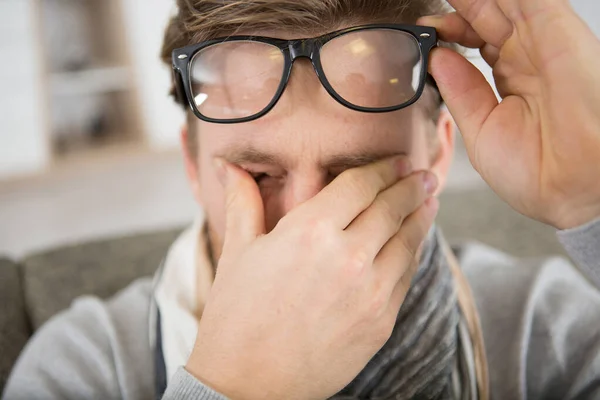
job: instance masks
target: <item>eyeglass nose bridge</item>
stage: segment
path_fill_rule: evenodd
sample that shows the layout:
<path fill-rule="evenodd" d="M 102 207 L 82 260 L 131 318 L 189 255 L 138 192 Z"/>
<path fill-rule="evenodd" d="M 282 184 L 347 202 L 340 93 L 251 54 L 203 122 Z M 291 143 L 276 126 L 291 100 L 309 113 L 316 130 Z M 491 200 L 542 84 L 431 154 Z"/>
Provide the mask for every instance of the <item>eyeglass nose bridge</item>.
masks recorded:
<path fill-rule="evenodd" d="M 304 39 L 302 40 L 295 40 L 289 42 L 289 48 L 290 54 L 292 61 L 300 57 L 304 57 L 308 58 L 312 60 L 312 57 L 316 47 L 314 39 Z"/>

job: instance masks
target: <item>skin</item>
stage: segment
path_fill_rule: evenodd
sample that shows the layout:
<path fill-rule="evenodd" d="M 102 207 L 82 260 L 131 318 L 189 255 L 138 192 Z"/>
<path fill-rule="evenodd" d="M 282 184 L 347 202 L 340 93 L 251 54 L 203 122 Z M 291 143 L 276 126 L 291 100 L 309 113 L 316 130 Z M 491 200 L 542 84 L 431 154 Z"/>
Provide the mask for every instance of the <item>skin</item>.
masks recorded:
<path fill-rule="evenodd" d="M 423 136 L 427 124 L 415 107 L 397 113 L 377 116 L 352 112 L 337 105 L 322 92 L 309 67 L 296 68 L 291 87 L 271 115 L 253 123 L 235 126 L 200 126 L 200 153 L 198 159 L 186 158 L 187 169 L 197 200 L 205 207 L 217 249 L 223 244 L 216 278 L 200 324 L 196 344 L 186 368 L 203 382 L 232 398 L 325 398 L 334 394 L 356 375 L 389 337 L 395 316 L 405 296 L 417 259 L 417 250 L 433 220 L 438 202 L 430 196 L 439 185 L 432 183 L 430 174 L 414 171 L 431 169 L 443 184 L 451 156 L 451 124 L 445 115 L 437 129 L 441 145 L 440 155 L 431 162 Z M 527 216 L 563 229 L 576 227 L 600 217 L 600 76 L 600 43 L 564 0 L 450 0 L 458 13 L 443 17 L 421 19 L 421 23 L 435 26 L 445 39 L 480 48 L 493 69 L 503 102 L 498 103 L 484 77 L 462 57 L 444 48 L 433 51 L 430 70 L 464 138 L 472 163 L 491 187 L 509 204 Z M 241 145 L 278 154 L 277 161 L 251 167 L 269 170 L 278 178 L 260 189 L 244 169 L 252 166 L 240 163 L 228 149 Z M 335 171 L 327 165 L 333 156 L 406 154 L 402 159 L 387 159 L 354 169 L 348 162 Z"/>
<path fill-rule="evenodd" d="M 223 125 L 196 123 L 199 144 L 196 158 L 186 151 L 186 167 L 193 192 L 206 212 L 215 259 L 219 260 L 216 277 L 201 320 L 202 327 L 187 370 L 232 399 L 261 397 L 267 387 L 272 397 L 321 398 L 341 390 L 352 377 L 343 366 L 352 365 L 355 376 L 388 338 L 418 262 L 418 249 L 431 226 L 437 209 L 437 200 L 430 197 L 443 186 L 452 158 L 454 125 L 448 113 L 443 111 L 436 126 L 420 105 L 387 114 L 359 113 L 340 105 L 326 93 L 309 63 L 303 60 L 295 64 L 289 85 L 277 106 L 263 118 L 245 124 Z M 326 373 L 331 356 L 337 359 L 336 373 L 323 387 L 313 376 Z M 264 366 L 263 382 L 252 375 L 257 362 Z M 298 381 L 296 372 L 305 367 L 311 372 Z M 257 183 L 250 174 L 269 174 Z M 256 282 L 250 292 L 243 289 L 249 282 Z M 188 132 L 185 128 L 182 135 L 184 150 Z M 304 327 L 312 327 L 310 335 L 303 335 Z M 332 327 L 324 336 L 323 326 Z M 355 353 L 346 349 L 361 346 Z M 307 315 L 304 306 L 315 312 Z M 313 387 L 300 387 L 311 381 Z M 218 336 L 219 346 L 212 343 Z"/>
<path fill-rule="evenodd" d="M 182 133 L 182 147 L 184 151 L 188 179 L 196 199 L 206 212 L 209 225 L 213 253 L 216 259 L 220 257 L 225 230 L 225 191 L 216 174 L 215 158 L 221 158 L 255 175 L 268 174 L 259 184 L 265 215 L 266 232 L 271 231 L 280 219 L 295 207 L 313 197 L 344 170 L 368 164 L 380 159 L 396 155 L 407 155 L 415 170 L 431 170 L 443 186 L 452 160 L 454 124 L 448 112 L 442 112 L 437 126 L 428 118 L 420 105 L 389 114 L 376 114 L 358 113 L 337 103 L 323 88 L 309 62 L 300 59 L 295 65 L 287 88 L 277 106 L 263 118 L 248 123 L 229 125 L 210 124 L 199 120 L 194 122 L 198 143 L 196 159 L 187 150 L 187 126 Z M 431 157 L 431 132 L 436 135 L 436 155 Z M 286 38 L 291 36 L 283 32 L 271 32 L 271 36 Z M 260 160 L 261 156 L 272 156 L 275 160 Z"/>
<path fill-rule="evenodd" d="M 480 49 L 485 60 L 492 66 L 497 88 L 503 100 L 499 103 L 481 73 L 463 58 L 446 49 L 438 49 L 432 53 L 430 71 L 436 80 L 443 96 L 462 133 L 472 164 L 495 192 L 505 201 L 522 214 L 560 229 L 575 228 L 600 216 L 600 111 L 600 41 L 574 11 L 568 0 L 449 0 L 458 12 L 439 18 L 422 18 L 419 23 L 436 27 L 444 39 Z"/>

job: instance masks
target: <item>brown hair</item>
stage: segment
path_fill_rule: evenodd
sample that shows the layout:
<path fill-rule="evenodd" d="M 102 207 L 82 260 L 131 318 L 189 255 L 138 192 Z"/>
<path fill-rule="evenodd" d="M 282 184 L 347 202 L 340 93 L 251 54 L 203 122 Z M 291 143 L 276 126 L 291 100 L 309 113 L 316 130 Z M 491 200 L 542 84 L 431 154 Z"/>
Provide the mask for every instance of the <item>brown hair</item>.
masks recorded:
<path fill-rule="evenodd" d="M 171 54 L 174 49 L 218 37 L 233 35 L 241 31 L 251 31 L 278 30 L 282 27 L 299 35 L 316 35 L 332 31 L 345 26 L 382 22 L 395 23 L 415 23 L 420 16 L 445 13 L 447 9 L 446 0 L 177 0 L 178 12 L 171 19 L 166 29 L 161 55 L 162 61 L 171 66 Z M 431 118 L 436 122 L 442 100 L 437 92 L 428 87 L 424 94 L 421 102 Z M 190 141 L 196 141 L 190 131 Z M 184 99 L 175 99 L 183 105 Z M 170 93 L 175 96 L 174 85 Z M 188 111 L 188 122 L 191 119 Z"/>

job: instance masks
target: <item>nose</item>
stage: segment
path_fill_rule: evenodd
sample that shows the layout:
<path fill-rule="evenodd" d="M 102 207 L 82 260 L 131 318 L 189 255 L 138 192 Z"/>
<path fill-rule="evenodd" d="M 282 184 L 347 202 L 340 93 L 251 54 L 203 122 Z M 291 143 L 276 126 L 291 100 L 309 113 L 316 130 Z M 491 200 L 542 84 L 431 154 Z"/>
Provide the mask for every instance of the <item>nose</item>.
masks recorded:
<path fill-rule="evenodd" d="M 321 83 L 309 59 L 300 56 L 294 63 L 291 74 L 284 93 L 277 107 L 286 109 L 290 112 L 299 107 L 323 107 L 331 100 Z"/>
<path fill-rule="evenodd" d="M 323 173 L 315 173 L 307 176 L 300 176 L 292 177 L 289 183 L 289 190 L 287 190 L 284 196 L 284 211 L 286 214 L 293 209 L 316 196 L 328 183 Z"/>
<path fill-rule="evenodd" d="M 271 193 L 265 201 L 265 210 L 267 227 L 269 231 L 274 228 L 278 221 L 291 211 L 302 204 L 316 196 L 330 181 L 326 173 L 316 171 L 311 173 L 303 173 L 289 174 L 283 186 L 278 191 Z"/>

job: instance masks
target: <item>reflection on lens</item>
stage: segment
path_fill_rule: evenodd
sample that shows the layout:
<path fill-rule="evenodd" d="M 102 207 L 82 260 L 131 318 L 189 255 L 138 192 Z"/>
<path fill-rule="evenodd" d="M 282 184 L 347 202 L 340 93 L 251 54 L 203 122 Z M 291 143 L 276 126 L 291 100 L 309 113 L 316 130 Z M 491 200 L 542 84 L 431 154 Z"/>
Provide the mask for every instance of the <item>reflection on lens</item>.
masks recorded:
<path fill-rule="evenodd" d="M 266 108 L 274 98 L 282 80 L 284 68 L 284 55 L 277 47 L 265 43 L 246 41 L 232 41 L 209 46 L 197 53 L 192 60 L 190 76 L 192 84 L 191 88 L 196 107 L 201 114 L 209 118 L 218 119 L 235 119 L 253 116 Z"/>
<path fill-rule="evenodd" d="M 421 79 L 423 63 L 418 42 L 412 35 L 401 31 L 389 29 L 371 29 L 346 34 L 336 38 L 325 44 L 321 51 L 321 61 L 326 78 L 336 93 L 345 100 L 353 105 L 368 108 L 384 108 L 402 105 L 413 99 L 422 83 Z"/>
<path fill-rule="evenodd" d="M 199 107 L 208 99 L 208 95 L 205 93 L 201 93 L 196 96 L 195 97 L 195 103 L 197 107 Z"/>

